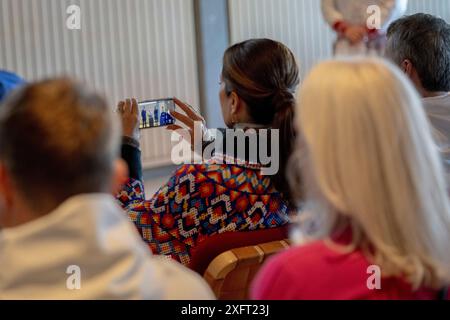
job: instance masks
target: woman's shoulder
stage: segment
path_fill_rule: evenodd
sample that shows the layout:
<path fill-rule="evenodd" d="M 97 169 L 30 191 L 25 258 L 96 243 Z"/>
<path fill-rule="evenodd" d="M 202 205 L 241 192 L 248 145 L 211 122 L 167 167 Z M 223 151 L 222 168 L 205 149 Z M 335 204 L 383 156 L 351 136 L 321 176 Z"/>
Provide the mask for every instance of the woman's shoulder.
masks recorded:
<path fill-rule="evenodd" d="M 360 264 L 367 265 L 368 262 L 363 253 L 359 250 L 354 250 L 348 253 L 344 248 L 324 240 L 319 240 L 307 244 L 295 246 L 281 253 L 273 259 L 273 262 L 286 267 L 287 268 L 291 268 L 297 271 L 304 269 L 308 270 L 309 275 L 316 273 L 324 274 L 324 272 L 335 272 L 337 267 L 344 267 L 348 264 Z"/>
<path fill-rule="evenodd" d="M 270 300 L 275 299 L 328 299 L 337 300 L 360 299 L 436 299 L 438 293 L 434 290 L 424 288 L 414 291 L 409 283 L 401 277 L 383 277 L 380 270 L 379 274 L 362 251 L 358 249 L 348 252 L 325 241 L 318 241 L 305 245 L 291 248 L 269 260 L 264 266 L 254 282 L 252 290 L 252 297 L 256 299 Z M 379 287 L 374 287 L 376 277 L 379 277 Z"/>
<path fill-rule="evenodd" d="M 346 286 L 361 286 L 366 283 L 368 262 L 362 253 L 358 250 L 348 253 L 341 252 L 329 246 L 326 241 L 316 241 L 309 244 L 293 247 L 283 252 L 269 260 L 260 273 L 254 284 L 253 291 L 254 298 L 259 299 L 320 299 L 329 295 L 336 287 L 343 288 Z"/>

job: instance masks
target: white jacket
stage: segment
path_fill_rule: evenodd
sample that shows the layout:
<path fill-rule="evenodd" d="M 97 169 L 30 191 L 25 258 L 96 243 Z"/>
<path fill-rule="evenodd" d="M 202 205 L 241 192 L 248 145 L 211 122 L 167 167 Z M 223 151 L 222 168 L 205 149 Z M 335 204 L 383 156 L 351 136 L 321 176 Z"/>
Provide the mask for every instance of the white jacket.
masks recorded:
<path fill-rule="evenodd" d="M 450 93 L 441 96 L 425 98 L 423 99 L 424 107 L 431 124 L 434 138 L 443 157 L 446 170 L 447 182 L 450 187 Z"/>
<path fill-rule="evenodd" d="M 381 23 L 382 27 L 380 31 L 385 32 L 390 24 L 392 22 L 405 14 L 408 0 L 322 0 L 322 10 L 325 20 L 333 27 L 338 22 L 343 21 L 351 24 L 367 26 L 367 19 L 371 16 L 367 12 L 368 7 L 372 5 L 378 5 L 381 10 Z"/>
<path fill-rule="evenodd" d="M 99 194 L 77 196 L 68 200 L 50 214 L 26 224 L 0 232 L 0 299 L 178 299 L 182 300 L 193 299 L 211 299 L 214 295 L 201 277 L 176 262 L 153 256 L 112 196 Z"/>

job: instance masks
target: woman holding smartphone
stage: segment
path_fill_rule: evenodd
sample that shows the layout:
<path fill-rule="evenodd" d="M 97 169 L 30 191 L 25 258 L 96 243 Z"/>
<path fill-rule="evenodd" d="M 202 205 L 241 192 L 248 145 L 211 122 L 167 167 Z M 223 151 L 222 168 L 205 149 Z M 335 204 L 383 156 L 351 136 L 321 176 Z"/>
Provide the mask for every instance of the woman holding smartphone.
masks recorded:
<path fill-rule="evenodd" d="M 295 207 L 286 179 L 286 166 L 292 151 L 295 138 L 293 124 L 295 100 L 294 93 L 300 81 L 298 67 L 293 53 L 281 43 L 267 39 L 253 39 L 232 46 L 224 53 L 221 89 L 219 94 L 223 118 L 228 128 L 237 128 L 245 130 L 256 129 L 279 130 L 279 170 L 275 175 L 267 176 L 262 175 L 263 165 L 232 159 L 223 163 L 214 158 L 198 165 L 182 165 L 149 201 L 145 200 L 142 178 L 139 147 L 139 114 L 136 100 L 121 101 L 118 108 L 123 118 L 124 136 L 123 155 L 130 168 L 130 179 L 124 186 L 118 197 L 124 209 L 154 253 L 169 256 L 186 265 L 190 262 L 191 249 L 209 236 L 226 232 L 246 231 L 279 227 L 289 223 L 289 214 Z M 174 117 L 190 129 L 194 128 L 192 122 L 204 120 L 186 104 L 176 99 L 176 104 L 186 113 L 170 112 Z M 179 129 L 179 125 L 172 125 L 169 129 Z"/>

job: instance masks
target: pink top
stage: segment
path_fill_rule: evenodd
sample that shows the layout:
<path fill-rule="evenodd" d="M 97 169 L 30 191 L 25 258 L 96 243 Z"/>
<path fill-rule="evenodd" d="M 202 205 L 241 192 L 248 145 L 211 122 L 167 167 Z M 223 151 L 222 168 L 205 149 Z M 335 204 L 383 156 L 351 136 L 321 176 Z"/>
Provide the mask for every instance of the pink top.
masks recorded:
<path fill-rule="evenodd" d="M 370 290 L 367 285 L 367 281 L 373 273 L 367 271 L 370 264 L 361 251 L 344 254 L 334 250 L 323 241 L 319 241 L 307 245 L 290 249 L 272 258 L 262 269 L 254 281 L 251 292 L 252 299 L 259 300 L 371 300 L 378 299 L 425 300 L 438 299 L 439 293 L 435 290 L 421 289 L 413 293 L 411 286 L 399 278 L 382 278 L 380 290 Z"/>

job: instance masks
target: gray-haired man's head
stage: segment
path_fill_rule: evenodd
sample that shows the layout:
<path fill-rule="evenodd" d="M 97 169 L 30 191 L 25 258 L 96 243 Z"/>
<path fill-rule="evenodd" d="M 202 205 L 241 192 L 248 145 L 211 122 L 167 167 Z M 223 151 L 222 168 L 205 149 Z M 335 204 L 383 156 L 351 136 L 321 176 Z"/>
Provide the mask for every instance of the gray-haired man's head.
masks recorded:
<path fill-rule="evenodd" d="M 386 55 L 403 69 L 413 80 L 421 93 L 428 92 L 439 92 L 450 91 L 450 25 L 440 18 L 427 14 L 421 13 L 403 17 L 392 23 L 388 30 L 388 41 L 386 51 Z"/>

